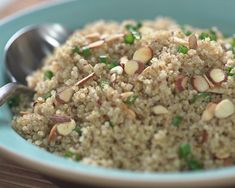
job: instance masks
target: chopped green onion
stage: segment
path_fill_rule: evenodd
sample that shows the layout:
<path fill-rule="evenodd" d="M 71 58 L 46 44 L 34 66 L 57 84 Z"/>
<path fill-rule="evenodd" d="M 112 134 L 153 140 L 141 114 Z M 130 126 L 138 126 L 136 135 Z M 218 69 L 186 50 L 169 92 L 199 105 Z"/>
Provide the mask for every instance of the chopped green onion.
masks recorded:
<path fill-rule="evenodd" d="M 82 134 L 81 128 L 78 126 L 76 126 L 74 130 L 78 133 L 79 136 L 83 135 Z"/>
<path fill-rule="evenodd" d="M 134 103 L 138 97 L 137 95 L 133 95 L 128 97 L 127 98 L 125 102 L 126 104 L 130 105 L 134 104 Z"/>
<path fill-rule="evenodd" d="M 180 116 L 178 115 L 172 118 L 172 124 L 175 126 L 180 126 L 178 125 L 182 122 L 183 118 Z"/>
<path fill-rule="evenodd" d="M 199 39 L 204 40 L 207 38 L 209 38 L 209 34 L 205 32 L 203 32 L 199 35 Z"/>
<path fill-rule="evenodd" d="M 48 70 L 47 69 L 44 73 L 44 80 L 51 80 L 51 79 L 54 75 L 52 71 Z"/>
<path fill-rule="evenodd" d="M 82 55 L 85 57 L 89 57 L 91 55 L 90 50 L 89 48 L 85 46 L 85 47 L 82 48 Z"/>
<path fill-rule="evenodd" d="M 113 59 L 115 60 L 112 60 L 110 64 L 107 65 L 109 69 L 111 69 L 119 65 L 120 64 L 116 61 L 118 60 Z"/>
<path fill-rule="evenodd" d="M 108 57 L 106 55 L 103 55 L 99 56 L 99 62 L 102 63 L 107 64 L 108 62 Z"/>
<path fill-rule="evenodd" d="M 191 148 L 190 144 L 186 143 L 184 143 L 180 145 L 179 148 L 179 157 L 182 159 L 187 159 L 188 157 L 191 153 Z"/>
<path fill-rule="evenodd" d="M 132 30 L 130 31 L 136 40 L 140 40 L 141 39 L 141 35 L 138 31 Z"/>
<path fill-rule="evenodd" d="M 189 159 L 191 160 L 187 160 L 187 165 L 189 169 L 193 171 L 202 169 L 203 167 L 203 165 L 198 161 L 194 159 Z"/>
<path fill-rule="evenodd" d="M 211 29 L 210 32 L 210 36 L 209 36 L 211 41 L 217 41 L 217 37 L 216 32 Z"/>
<path fill-rule="evenodd" d="M 139 20 L 136 24 L 136 28 L 137 30 L 141 28 L 142 26 L 142 24 Z"/>
<path fill-rule="evenodd" d="M 113 129 L 114 126 L 112 122 L 110 120 L 109 123 L 110 127 L 112 127 Z"/>
<path fill-rule="evenodd" d="M 124 38 L 124 42 L 127 44 L 133 44 L 135 39 L 134 35 L 131 33 L 129 33 L 125 35 Z"/>
<path fill-rule="evenodd" d="M 235 38 L 233 38 L 231 44 L 232 48 L 235 48 Z"/>
<path fill-rule="evenodd" d="M 190 31 L 186 31 L 183 33 L 187 36 L 189 36 L 193 33 Z"/>
<path fill-rule="evenodd" d="M 80 161 L 81 160 L 81 156 L 77 154 L 75 157 L 76 162 L 77 161 Z"/>
<path fill-rule="evenodd" d="M 227 76 L 235 76 L 235 66 L 229 66 L 225 68 L 226 72 L 227 72 Z"/>
<path fill-rule="evenodd" d="M 8 100 L 8 102 L 7 102 L 10 108 L 12 108 L 18 106 L 20 103 L 20 97 L 21 96 L 17 95 Z"/>
<path fill-rule="evenodd" d="M 51 96 L 51 91 L 50 91 L 43 96 L 43 97 L 45 100 L 51 97 L 52 95 Z"/>
<path fill-rule="evenodd" d="M 64 154 L 64 157 L 71 158 L 74 154 L 74 153 L 70 151 L 66 151 Z"/>
<path fill-rule="evenodd" d="M 74 52 L 72 53 L 76 53 L 80 54 L 81 50 L 80 52 L 80 47 L 79 46 L 75 46 L 72 51 Z"/>
<path fill-rule="evenodd" d="M 203 93 L 199 93 L 195 95 L 194 95 L 191 101 L 191 103 L 195 103 L 198 99 L 202 98 L 206 100 L 206 101 L 210 101 L 211 100 L 211 96 L 210 93 L 202 92 Z"/>
<path fill-rule="evenodd" d="M 182 45 L 179 45 L 177 48 L 177 52 L 185 54 L 187 54 L 188 50 L 189 50 L 186 46 Z"/>
<path fill-rule="evenodd" d="M 102 89 L 106 88 L 104 87 L 108 85 L 109 85 L 109 81 L 105 80 L 101 80 L 99 84 Z"/>
<path fill-rule="evenodd" d="M 137 30 L 142 27 L 142 23 L 141 22 L 137 22 L 136 25 L 128 24 L 125 26 L 127 30 L 130 30 L 128 31 L 133 30 Z"/>

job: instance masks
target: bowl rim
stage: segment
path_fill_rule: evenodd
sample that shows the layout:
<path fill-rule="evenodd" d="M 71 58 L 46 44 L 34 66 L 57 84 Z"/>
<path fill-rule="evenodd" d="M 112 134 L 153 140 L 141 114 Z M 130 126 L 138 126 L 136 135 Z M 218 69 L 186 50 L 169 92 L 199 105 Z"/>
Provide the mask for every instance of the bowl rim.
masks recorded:
<path fill-rule="evenodd" d="M 202 171 L 195 172 L 171 173 L 150 173 L 142 178 L 140 174 L 144 172 L 134 172 L 126 171 L 124 175 L 124 170 L 114 169 L 106 169 L 102 167 L 93 167 L 99 169 L 104 169 L 104 173 L 90 173 L 88 169 L 87 172 L 69 168 L 58 166 L 52 165 L 46 161 L 39 161 L 21 153 L 18 153 L 6 147 L 0 143 L 0 150 L 2 156 L 15 162 L 39 171 L 49 176 L 51 176 L 74 182 L 82 182 L 91 184 L 95 185 L 118 186 L 131 186 L 135 185 L 135 187 L 152 186 L 174 186 L 178 187 L 185 186 L 198 186 L 202 185 L 204 186 L 217 185 L 217 186 L 229 184 L 234 183 L 235 171 L 235 167 L 227 167 L 219 169 Z M 59 0 L 55 2 L 44 3 L 32 7 L 18 12 L 12 15 L 7 17 L 0 21 L 0 28 L 9 23 L 20 17 L 32 14 L 37 11 L 58 6 L 62 6 L 65 4 L 76 1 L 77 0 Z M 115 175 L 107 173 L 111 171 L 116 171 Z M 125 176 L 126 173 L 132 174 L 132 176 Z"/>

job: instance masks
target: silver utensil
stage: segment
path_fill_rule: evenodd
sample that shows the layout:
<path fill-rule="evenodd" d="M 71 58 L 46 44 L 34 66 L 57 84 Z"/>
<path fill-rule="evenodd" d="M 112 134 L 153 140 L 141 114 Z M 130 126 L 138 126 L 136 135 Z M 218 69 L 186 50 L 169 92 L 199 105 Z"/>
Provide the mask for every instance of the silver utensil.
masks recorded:
<path fill-rule="evenodd" d="M 53 49 L 61 45 L 68 37 L 70 33 L 63 26 L 59 24 L 45 24 L 43 25 L 37 25 L 25 27 L 16 32 L 10 39 L 7 43 L 5 47 L 4 54 L 4 61 L 6 70 L 11 82 L 5 85 L 0 88 L 0 106 L 6 102 L 10 98 L 14 95 L 20 92 L 28 92 L 32 94 L 33 90 L 26 86 L 26 77 L 30 74 L 37 69 L 42 66 L 42 60 L 49 54 L 53 51 Z"/>

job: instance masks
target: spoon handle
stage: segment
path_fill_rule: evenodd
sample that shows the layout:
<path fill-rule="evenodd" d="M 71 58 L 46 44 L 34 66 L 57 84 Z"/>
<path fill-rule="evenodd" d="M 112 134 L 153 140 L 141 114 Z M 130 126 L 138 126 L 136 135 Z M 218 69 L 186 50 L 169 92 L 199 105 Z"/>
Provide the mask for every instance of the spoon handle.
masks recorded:
<path fill-rule="evenodd" d="M 0 106 L 1 106 L 14 95 L 17 91 L 22 90 L 30 91 L 31 90 L 27 87 L 23 85 L 19 84 L 15 82 L 11 82 L 13 83 L 9 83 L 5 85 L 0 88 Z"/>

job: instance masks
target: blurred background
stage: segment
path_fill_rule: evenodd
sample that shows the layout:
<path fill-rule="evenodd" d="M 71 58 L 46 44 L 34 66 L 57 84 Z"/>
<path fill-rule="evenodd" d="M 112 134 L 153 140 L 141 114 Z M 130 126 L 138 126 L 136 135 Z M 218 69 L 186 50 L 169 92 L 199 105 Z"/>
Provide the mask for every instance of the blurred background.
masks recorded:
<path fill-rule="evenodd" d="M 48 2 L 57 1 L 55 0 L 0 0 L 0 19 L 1 19 L 14 13 L 20 10 L 33 6 L 45 3 L 50 3 Z"/>

